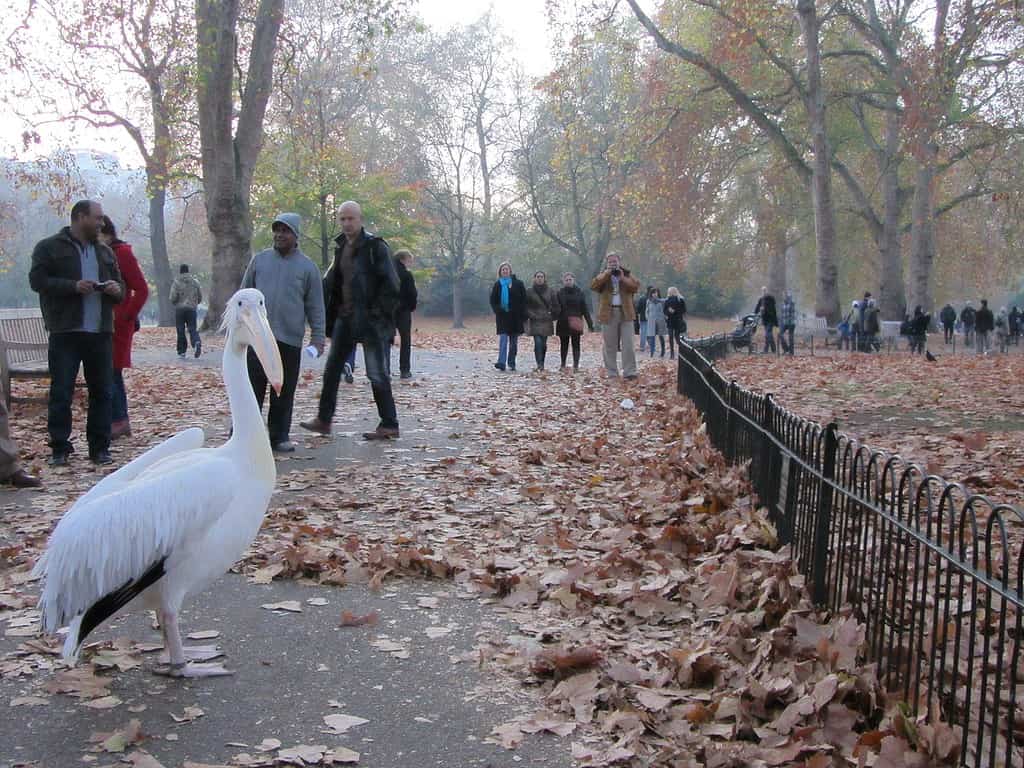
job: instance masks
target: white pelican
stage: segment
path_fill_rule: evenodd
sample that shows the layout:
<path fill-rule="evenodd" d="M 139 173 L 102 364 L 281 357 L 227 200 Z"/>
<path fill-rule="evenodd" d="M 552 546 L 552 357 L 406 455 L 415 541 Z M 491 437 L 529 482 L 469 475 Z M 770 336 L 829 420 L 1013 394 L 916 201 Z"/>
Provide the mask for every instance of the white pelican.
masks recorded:
<path fill-rule="evenodd" d="M 241 289 L 230 299 L 221 328 L 227 331 L 222 370 L 232 415 L 233 436 L 219 448 L 203 448 L 204 434 L 198 427 L 182 431 L 105 478 L 75 502 L 56 527 L 33 573 L 45 579 L 40 601 L 44 631 L 52 632 L 69 624 L 63 656 L 74 661 L 85 638 L 99 624 L 133 602 L 157 611 L 170 664 L 157 672 L 177 677 L 200 677 L 229 674 L 221 664 L 190 664 L 178 625 L 179 610 L 185 597 L 204 589 L 231 566 L 254 539 L 265 515 L 276 481 L 275 463 L 247 372 L 247 347 L 252 347 L 276 392 L 281 388 L 283 366 L 267 320 L 263 294 L 255 289 Z"/>

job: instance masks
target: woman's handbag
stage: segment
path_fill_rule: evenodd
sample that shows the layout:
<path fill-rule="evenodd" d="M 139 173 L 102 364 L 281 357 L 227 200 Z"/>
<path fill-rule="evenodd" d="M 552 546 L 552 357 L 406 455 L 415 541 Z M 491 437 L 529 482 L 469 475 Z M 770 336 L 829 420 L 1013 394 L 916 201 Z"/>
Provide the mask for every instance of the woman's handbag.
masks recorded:
<path fill-rule="evenodd" d="M 584 329 L 584 319 L 580 316 L 568 316 L 567 320 L 569 329 L 574 334 L 582 334 Z"/>

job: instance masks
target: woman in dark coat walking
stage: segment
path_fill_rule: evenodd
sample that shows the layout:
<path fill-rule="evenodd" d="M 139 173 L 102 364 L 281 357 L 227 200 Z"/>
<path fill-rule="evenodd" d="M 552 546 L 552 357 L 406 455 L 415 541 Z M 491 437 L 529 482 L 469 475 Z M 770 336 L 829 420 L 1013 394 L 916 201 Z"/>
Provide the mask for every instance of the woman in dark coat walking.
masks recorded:
<path fill-rule="evenodd" d="M 561 368 L 565 369 L 570 342 L 572 347 L 574 371 L 579 369 L 580 355 L 580 342 L 585 322 L 588 329 L 592 332 L 594 327 L 585 294 L 575 283 L 574 275 L 567 271 L 563 276 L 563 286 L 557 294 L 560 311 L 557 319 L 555 331 L 560 341 Z"/>
<path fill-rule="evenodd" d="M 118 238 L 116 227 L 109 217 L 104 216 L 100 234 L 101 239 L 113 250 L 126 287 L 122 302 L 114 306 L 113 331 L 113 376 L 111 439 L 131 434 L 126 390 L 122 370 L 131 367 L 131 352 L 133 337 L 138 327 L 138 315 L 148 299 L 148 286 L 130 244 Z"/>
<path fill-rule="evenodd" d="M 675 342 L 678 337 L 685 334 L 687 330 L 685 317 L 687 310 L 685 300 L 679 293 L 677 288 L 673 286 L 668 289 L 664 307 L 664 311 L 668 332 L 670 352 L 670 358 L 675 359 Z"/>
<path fill-rule="evenodd" d="M 546 275 L 543 271 L 539 271 L 534 274 L 533 285 L 526 291 L 527 315 L 529 323 L 529 334 L 534 338 L 534 351 L 537 370 L 544 371 L 547 351 L 547 339 L 555 333 L 554 324 L 560 313 L 556 292 L 546 284 Z"/>
<path fill-rule="evenodd" d="M 515 371 L 519 335 L 523 334 L 526 316 L 526 290 L 524 284 L 513 274 L 510 262 L 504 262 L 498 266 L 498 278 L 492 288 L 490 295 L 490 304 L 495 315 L 496 325 L 496 332 L 499 337 L 499 356 L 494 368 L 503 371 L 507 370 Z"/>

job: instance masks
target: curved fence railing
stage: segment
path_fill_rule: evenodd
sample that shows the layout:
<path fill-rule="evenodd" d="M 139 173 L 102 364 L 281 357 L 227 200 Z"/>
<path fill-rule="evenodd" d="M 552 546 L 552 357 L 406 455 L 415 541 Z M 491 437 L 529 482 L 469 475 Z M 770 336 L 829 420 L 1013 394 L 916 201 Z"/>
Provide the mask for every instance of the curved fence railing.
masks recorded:
<path fill-rule="evenodd" d="M 748 462 L 753 491 L 776 525 L 780 543 L 790 545 L 798 568 L 806 575 L 814 602 L 834 612 L 852 611 L 866 627 L 867 653 L 877 663 L 880 679 L 890 694 L 904 698 L 913 713 L 961 727 L 961 764 L 973 766 L 1024 766 L 1024 517 L 1016 508 L 971 493 L 961 484 L 928 474 L 922 467 L 865 445 L 839 431 L 835 423 L 820 425 L 776 405 L 771 395 L 752 392 L 726 380 L 710 361 L 728 354 L 731 338 L 727 335 L 679 341 L 678 388 L 703 414 L 710 439 L 732 462 Z"/>

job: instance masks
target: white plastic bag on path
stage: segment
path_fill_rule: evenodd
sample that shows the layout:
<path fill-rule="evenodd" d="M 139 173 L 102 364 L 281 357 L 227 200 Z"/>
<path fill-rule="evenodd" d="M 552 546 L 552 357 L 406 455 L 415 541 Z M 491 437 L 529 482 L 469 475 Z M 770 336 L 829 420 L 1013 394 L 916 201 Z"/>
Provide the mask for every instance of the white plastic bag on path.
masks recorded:
<path fill-rule="evenodd" d="M 635 408 L 635 404 L 633 400 L 629 398 L 625 398 L 620 404 L 620 407 L 625 410 L 632 410 Z"/>

